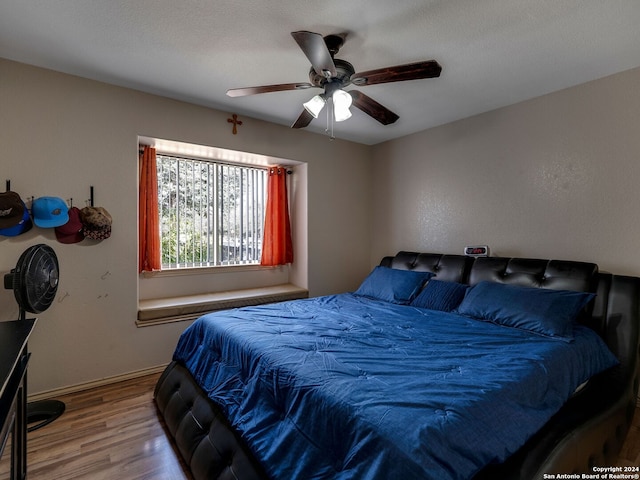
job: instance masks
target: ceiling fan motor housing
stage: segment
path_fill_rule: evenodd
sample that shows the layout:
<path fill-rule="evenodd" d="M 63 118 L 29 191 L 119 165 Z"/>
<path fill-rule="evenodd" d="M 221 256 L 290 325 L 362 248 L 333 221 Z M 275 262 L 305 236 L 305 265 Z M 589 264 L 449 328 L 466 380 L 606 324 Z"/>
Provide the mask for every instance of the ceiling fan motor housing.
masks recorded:
<path fill-rule="evenodd" d="M 317 87 L 324 88 L 327 83 L 337 83 L 339 88 L 343 88 L 347 86 L 351 83 L 350 78 L 356 72 L 352 64 L 346 61 L 339 59 L 334 59 L 336 75 L 332 77 L 326 77 L 317 73 L 313 67 L 310 69 L 309 74 L 310 83 Z"/>

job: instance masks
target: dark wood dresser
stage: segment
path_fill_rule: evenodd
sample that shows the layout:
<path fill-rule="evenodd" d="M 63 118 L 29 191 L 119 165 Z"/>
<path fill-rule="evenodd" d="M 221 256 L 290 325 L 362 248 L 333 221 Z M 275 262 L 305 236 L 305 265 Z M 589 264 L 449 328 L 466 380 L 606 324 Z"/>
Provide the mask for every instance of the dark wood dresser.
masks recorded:
<path fill-rule="evenodd" d="M 0 479 L 10 478 L 12 480 L 25 480 L 27 471 L 26 452 L 27 427 L 26 408 L 27 389 L 26 377 L 29 354 L 27 348 L 27 343 L 36 323 L 36 319 L 28 319 L 4 322 L 0 322 Z"/>

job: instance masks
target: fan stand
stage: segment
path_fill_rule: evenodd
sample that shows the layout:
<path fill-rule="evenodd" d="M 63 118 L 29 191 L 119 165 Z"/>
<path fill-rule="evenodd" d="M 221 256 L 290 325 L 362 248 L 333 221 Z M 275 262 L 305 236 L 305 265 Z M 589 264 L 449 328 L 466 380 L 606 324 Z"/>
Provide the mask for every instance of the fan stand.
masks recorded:
<path fill-rule="evenodd" d="M 58 418 L 64 413 L 66 406 L 64 402 L 57 400 L 41 400 L 39 401 L 29 402 L 27 405 L 27 431 L 31 432 L 45 426 Z"/>
<path fill-rule="evenodd" d="M 15 268 L 9 273 L 4 276 L 4 288 L 13 289 L 19 308 L 19 320 L 26 320 L 26 311 L 37 314 L 45 310 L 51 305 L 57 289 L 59 277 L 57 258 L 53 249 L 45 244 L 38 244 L 30 247 L 22 253 Z M 28 432 L 38 429 L 52 422 L 62 415 L 65 410 L 65 404 L 57 400 L 43 400 L 26 403 L 26 419 Z M 34 288 L 26 289 L 29 285 Z"/>
<path fill-rule="evenodd" d="M 27 431 L 30 432 L 41 428 L 57 419 L 64 413 L 66 406 L 63 401 L 46 399 L 27 403 Z M 26 318 L 25 310 L 20 307 L 19 316 L 19 320 L 25 320 Z"/>

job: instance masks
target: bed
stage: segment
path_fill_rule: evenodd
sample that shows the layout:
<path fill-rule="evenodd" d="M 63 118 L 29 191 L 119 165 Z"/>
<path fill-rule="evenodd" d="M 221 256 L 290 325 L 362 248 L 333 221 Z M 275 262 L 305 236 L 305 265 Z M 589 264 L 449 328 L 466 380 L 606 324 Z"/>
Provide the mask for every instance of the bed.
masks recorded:
<path fill-rule="evenodd" d="M 195 479 L 377 479 L 400 478 L 448 479 L 540 479 L 546 474 L 594 473 L 594 468 L 613 465 L 631 424 L 638 391 L 638 359 L 640 278 L 602 273 L 594 263 L 567 261 L 403 252 L 384 258 L 355 292 L 205 314 L 183 332 L 171 361 L 157 383 L 154 398 L 167 431 Z"/>

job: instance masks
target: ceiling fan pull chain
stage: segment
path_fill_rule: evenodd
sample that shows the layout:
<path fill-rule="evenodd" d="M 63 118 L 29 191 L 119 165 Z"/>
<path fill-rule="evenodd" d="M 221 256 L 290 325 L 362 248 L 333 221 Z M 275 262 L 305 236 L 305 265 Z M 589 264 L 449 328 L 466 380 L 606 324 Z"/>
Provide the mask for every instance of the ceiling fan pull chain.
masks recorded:
<path fill-rule="evenodd" d="M 329 104 L 330 100 L 328 98 L 326 102 L 327 104 L 326 112 L 326 121 L 325 134 L 326 132 L 329 136 L 330 134 L 330 109 L 331 111 L 330 102 Z"/>
<path fill-rule="evenodd" d="M 326 101 L 329 103 L 329 107 L 327 108 L 328 120 L 330 123 L 330 140 L 334 140 L 335 139 L 334 132 L 334 105 L 333 100 L 331 97 Z"/>

